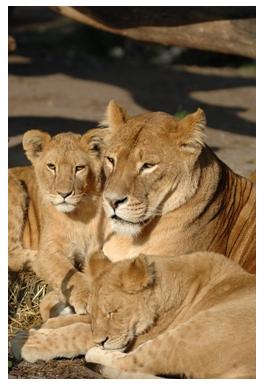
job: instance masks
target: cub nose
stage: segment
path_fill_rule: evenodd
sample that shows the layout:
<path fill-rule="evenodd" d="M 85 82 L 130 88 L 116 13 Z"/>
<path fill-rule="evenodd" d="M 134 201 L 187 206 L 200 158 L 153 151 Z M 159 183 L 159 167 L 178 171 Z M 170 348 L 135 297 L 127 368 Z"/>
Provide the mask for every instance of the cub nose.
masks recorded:
<path fill-rule="evenodd" d="M 105 346 L 104 345 L 108 339 L 108 337 L 107 337 L 103 336 L 105 337 L 96 338 L 94 339 L 94 343 L 101 346 Z"/>
<path fill-rule="evenodd" d="M 69 196 L 72 192 L 71 191 L 69 192 L 56 192 L 65 199 L 65 198 Z"/>
<path fill-rule="evenodd" d="M 115 209 L 121 204 L 127 201 L 128 199 L 128 197 L 127 196 L 123 196 L 121 197 L 114 194 L 109 194 L 105 196 L 106 199 L 112 208 Z"/>

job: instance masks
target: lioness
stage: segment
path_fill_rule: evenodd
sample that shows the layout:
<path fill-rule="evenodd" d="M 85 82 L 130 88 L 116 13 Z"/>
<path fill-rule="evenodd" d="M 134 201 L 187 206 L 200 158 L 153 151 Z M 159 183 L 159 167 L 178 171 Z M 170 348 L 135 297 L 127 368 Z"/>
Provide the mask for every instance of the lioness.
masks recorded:
<path fill-rule="evenodd" d="M 15 339 L 13 345 L 16 354 L 31 362 L 41 359 L 47 360 L 60 356 L 70 357 L 87 352 L 85 360 L 108 366 L 112 369 L 102 367 L 102 374 L 110 378 L 125 377 L 125 372 L 135 372 L 131 377 L 140 377 L 135 373 L 172 376 L 178 374 L 194 378 L 255 378 L 255 276 L 246 272 L 236 263 L 221 255 L 210 252 L 198 252 L 193 254 L 174 257 L 152 256 L 141 255 L 134 259 L 113 263 L 103 255 L 98 253 L 91 257 L 87 265 L 87 272 L 92 282 L 91 299 L 90 297 L 91 324 L 88 316 L 75 315 L 53 318 L 47 321 L 40 330 L 31 330 L 26 334 L 19 334 Z"/>
<path fill-rule="evenodd" d="M 23 146 L 27 156 L 34 166 L 9 169 L 9 267 L 16 271 L 22 269 L 25 264 L 29 264 L 40 278 L 45 280 L 55 289 L 61 290 L 77 313 L 86 313 L 88 285 L 86 277 L 73 267 L 83 265 L 88 255 L 95 247 L 97 251 L 100 236 L 96 224 L 100 219 L 99 192 L 101 188 L 101 156 L 95 128 L 82 136 L 71 133 L 63 133 L 52 137 L 47 133 L 37 130 L 31 130 L 25 133 L 23 140 Z"/>
<path fill-rule="evenodd" d="M 109 236 L 104 245 L 103 250 L 110 259 L 115 261 L 136 256 L 140 253 L 171 256 L 205 250 L 221 253 L 237 262 L 249 272 L 255 272 L 255 185 L 250 181 L 236 174 L 222 162 L 204 142 L 204 132 L 206 121 L 204 112 L 200 109 L 180 120 L 162 112 L 146 113 L 132 117 L 112 100 L 107 109 L 105 123 L 108 128 L 105 136 L 105 128 L 102 133 L 105 146 L 105 165 L 106 183 L 103 195 L 103 205 L 110 224 L 114 232 Z"/>

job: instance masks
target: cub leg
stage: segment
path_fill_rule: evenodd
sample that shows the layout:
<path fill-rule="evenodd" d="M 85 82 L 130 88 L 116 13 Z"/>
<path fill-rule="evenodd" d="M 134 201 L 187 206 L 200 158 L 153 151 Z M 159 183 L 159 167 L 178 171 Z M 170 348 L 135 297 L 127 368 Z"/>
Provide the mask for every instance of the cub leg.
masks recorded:
<path fill-rule="evenodd" d="M 41 329 L 55 329 L 57 328 L 66 326 L 80 322 L 90 324 L 91 320 L 90 315 L 86 314 L 87 315 L 72 314 L 70 315 L 62 315 L 48 319 L 41 327 Z"/>
<path fill-rule="evenodd" d="M 32 329 L 27 332 L 21 332 L 16 335 L 12 343 L 12 350 L 16 359 L 24 359 L 27 361 L 32 363 L 41 360 L 47 361 L 57 357 L 71 358 L 76 356 L 85 354 L 88 349 L 92 347 L 93 343 L 90 324 L 79 322 L 55 329 L 47 329 L 45 328 L 37 330 Z"/>
<path fill-rule="evenodd" d="M 72 246 L 70 240 L 59 233 L 48 234 L 48 230 L 44 236 L 44 231 L 40 243 L 39 254 L 33 265 L 33 269 L 36 273 L 36 274 L 47 282 L 57 291 L 61 291 L 67 301 L 74 309 L 77 314 L 86 314 L 88 304 L 90 289 L 90 284 L 86 275 L 75 269 L 71 261 L 67 257 L 71 252 Z M 48 239 L 48 245 L 43 241 Z"/>

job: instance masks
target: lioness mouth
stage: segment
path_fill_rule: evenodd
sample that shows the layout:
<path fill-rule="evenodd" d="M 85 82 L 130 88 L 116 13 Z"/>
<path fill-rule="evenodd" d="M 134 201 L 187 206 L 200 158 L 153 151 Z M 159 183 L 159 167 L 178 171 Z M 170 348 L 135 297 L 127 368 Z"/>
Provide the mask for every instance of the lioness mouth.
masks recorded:
<path fill-rule="evenodd" d="M 113 219 L 123 223 L 134 225 L 143 225 L 149 221 L 149 219 L 143 221 L 133 222 L 126 220 L 125 220 L 121 218 L 115 214 L 116 215 L 111 216 L 111 219 Z"/>

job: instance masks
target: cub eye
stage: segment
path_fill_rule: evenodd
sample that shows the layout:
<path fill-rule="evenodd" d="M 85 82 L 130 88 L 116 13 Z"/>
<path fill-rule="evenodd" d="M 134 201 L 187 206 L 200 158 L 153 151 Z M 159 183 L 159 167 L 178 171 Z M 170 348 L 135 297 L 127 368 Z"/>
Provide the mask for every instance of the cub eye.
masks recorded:
<path fill-rule="evenodd" d="M 114 165 L 114 159 L 111 157 L 106 156 L 105 158 L 113 165 Z"/>
<path fill-rule="evenodd" d="M 82 170 L 85 169 L 85 165 L 79 165 L 75 167 L 75 171 L 77 172 Z"/>
<path fill-rule="evenodd" d="M 49 170 L 55 171 L 56 170 L 56 166 L 53 164 L 52 163 L 48 163 L 47 165 L 48 169 L 51 169 Z"/>
<path fill-rule="evenodd" d="M 149 163 L 145 163 L 141 166 L 140 171 L 141 172 L 147 169 L 150 169 L 157 165 L 158 164 Z"/>

